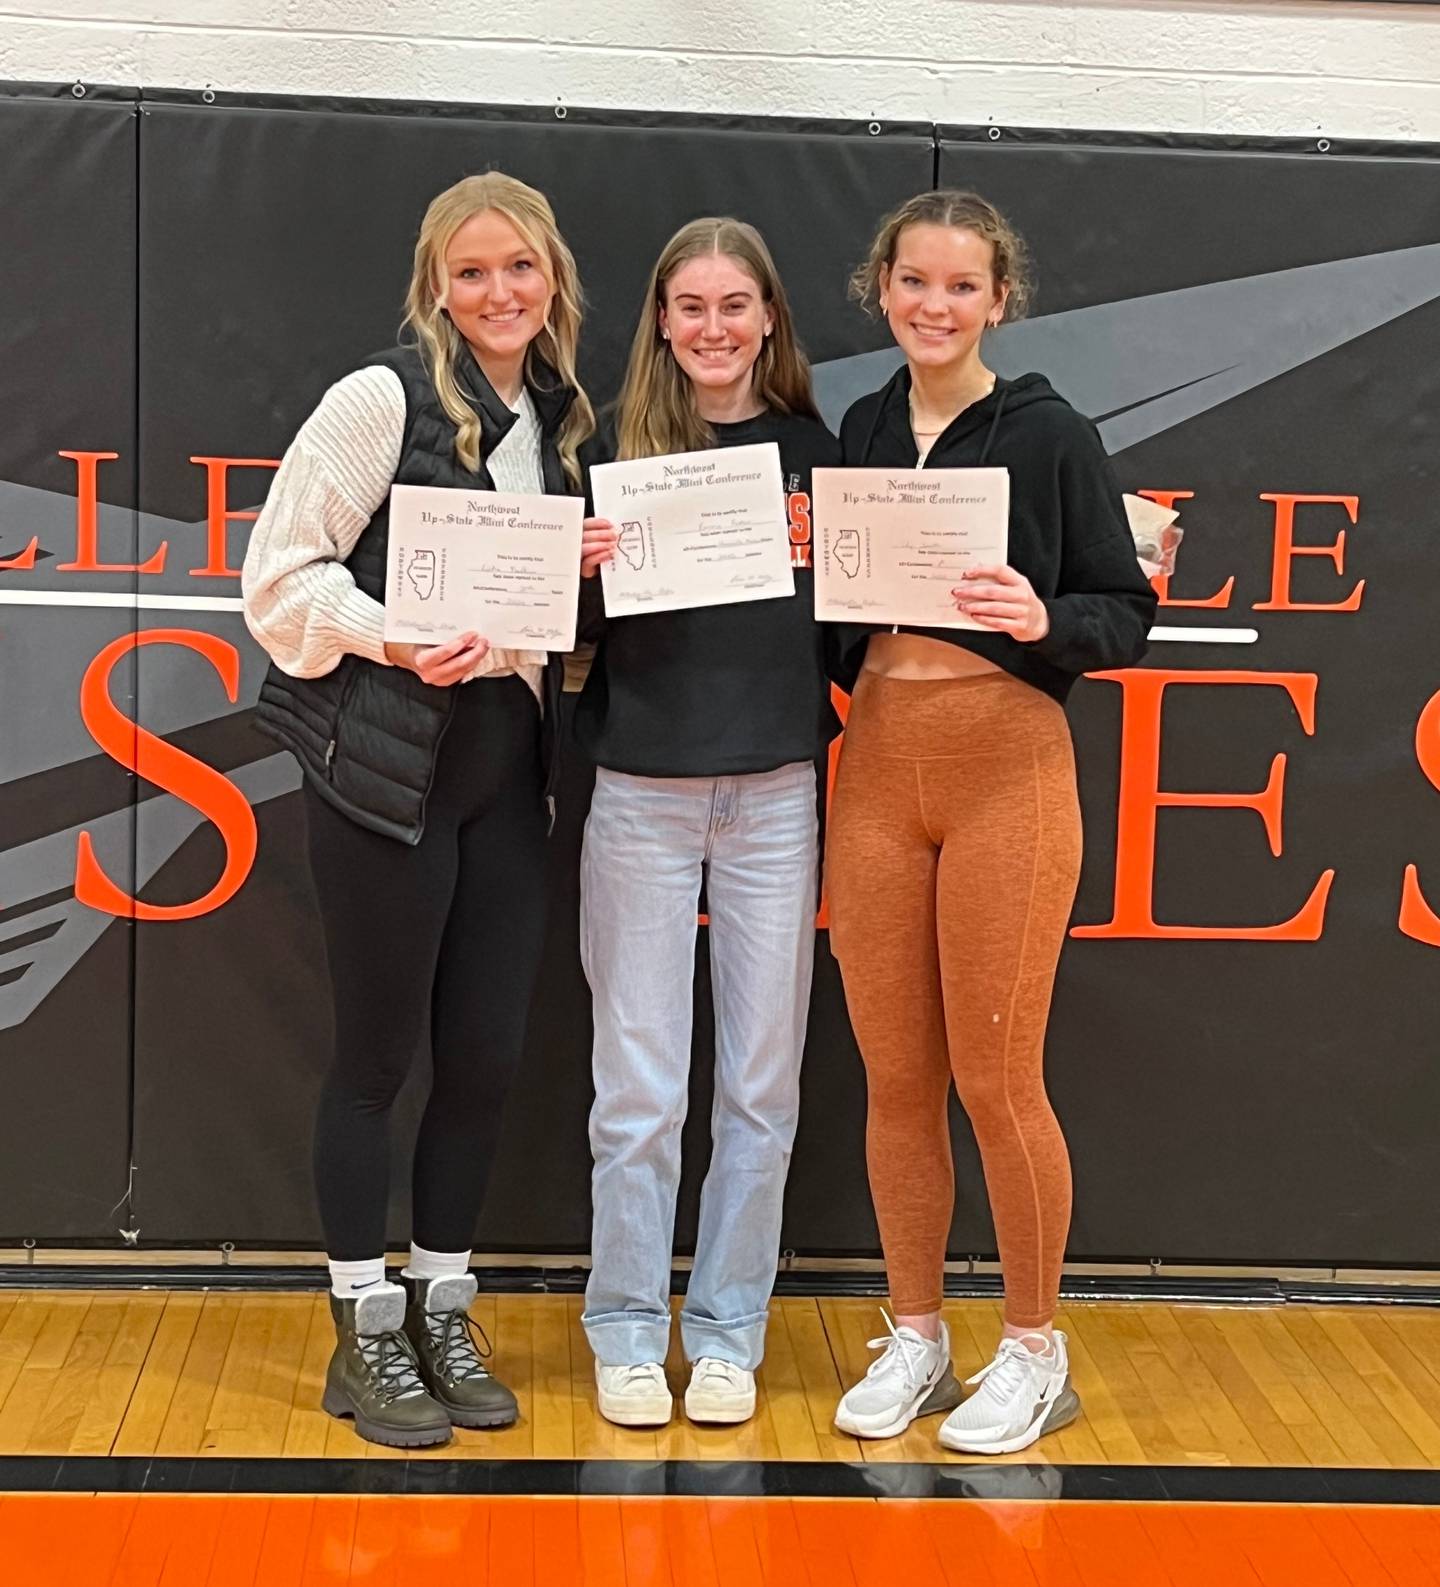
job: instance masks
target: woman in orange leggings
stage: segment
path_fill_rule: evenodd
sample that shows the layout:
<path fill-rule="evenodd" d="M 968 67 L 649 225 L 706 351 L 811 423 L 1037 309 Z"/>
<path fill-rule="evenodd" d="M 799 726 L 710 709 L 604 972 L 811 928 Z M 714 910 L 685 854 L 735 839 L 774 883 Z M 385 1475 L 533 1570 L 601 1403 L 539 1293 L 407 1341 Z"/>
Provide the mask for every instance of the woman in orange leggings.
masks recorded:
<path fill-rule="evenodd" d="M 973 193 L 922 193 L 886 219 L 854 284 L 862 302 L 883 312 L 907 361 L 888 385 L 851 406 L 840 432 L 846 465 L 878 467 L 1006 467 L 1010 477 L 1009 564 L 967 572 L 954 592 L 958 612 L 978 627 L 847 632 L 842 648 L 853 697 L 832 806 L 827 853 L 832 939 L 868 1078 L 867 1161 L 895 1313 L 867 1375 L 841 1398 L 836 1425 L 857 1437 L 892 1437 L 920 1414 L 949 1409 L 940 1442 L 974 1454 L 1016 1451 L 1078 1415 L 1063 1335 L 1052 1328 L 1072 1197 L 1068 1150 L 1043 1086 L 1043 1046 L 1053 981 L 1078 878 L 1082 840 L 1071 741 L 1062 703 L 1079 673 L 1140 660 L 1156 603 L 1137 561 L 1120 494 L 1095 428 L 1036 374 L 999 379 L 981 359 L 984 332 L 1023 311 L 1028 292 L 1024 246 L 1004 218 Z M 952 1077 L 980 1147 L 1006 1284 L 1005 1329 L 997 1353 L 963 1403 L 941 1314 L 943 1257 L 955 1200 L 946 1103 Z"/>

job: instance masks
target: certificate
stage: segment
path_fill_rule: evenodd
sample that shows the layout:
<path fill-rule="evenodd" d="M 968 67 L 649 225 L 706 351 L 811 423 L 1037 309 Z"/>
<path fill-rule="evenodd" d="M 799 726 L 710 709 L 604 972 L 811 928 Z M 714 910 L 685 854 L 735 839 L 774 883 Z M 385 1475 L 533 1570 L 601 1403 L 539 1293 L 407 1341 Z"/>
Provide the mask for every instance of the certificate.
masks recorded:
<path fill-rule="evenodd" d="M 384 639 L 436 645 L 473 630 L 498 648 L 566 651 L 574 648 L 584 507 L 581 498 L 397 485 L 391 487 L 386 586 Z"/>
<path fill-rule="evenodd" d="M 596 514 L 617 524 L 620 540 L 614 562 L 602 568 L 605 609 L 609 616 L 718 605 L 794 595 L 788 522 L 777 444 L 772 442 L 603 464 L 591 469 L 591 484 Z"/>
<path fill-rule="evenodd" d="M 1007 562 L 1010 473 L 1004 468 L 911 469 L 816 468 L 812 484 L 815 545 L 815 614 L 818 619 L 994 631 L 958 612 L 952 592 L 967 569 Z"/>

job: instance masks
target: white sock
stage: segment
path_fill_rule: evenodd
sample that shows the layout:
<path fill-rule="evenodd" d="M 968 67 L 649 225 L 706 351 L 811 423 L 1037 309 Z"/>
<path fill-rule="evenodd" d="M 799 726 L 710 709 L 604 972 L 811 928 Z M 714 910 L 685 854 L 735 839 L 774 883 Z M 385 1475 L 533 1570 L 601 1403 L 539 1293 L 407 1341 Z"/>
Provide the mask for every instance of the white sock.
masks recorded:
<path fill-rule="evenodd" d="M 328 1264 L 330 1276 L 332 1294 L 342 1299 L 357 1298 L 365 1292 L 386 1282 L 385 1261 L 383 1255 L 375 1258 L 356 1261 L 342 1261 L 330 1260 Z"/>
<path fill-rule="evenodd" d="M 422 1281 L 462 1276 L 468 1272 L 472 1253 L 468 1251 L 454 1252 L 433 1252 L 412 1243 L 410 1260 L 404 1269 L 405 1276 Z"/>

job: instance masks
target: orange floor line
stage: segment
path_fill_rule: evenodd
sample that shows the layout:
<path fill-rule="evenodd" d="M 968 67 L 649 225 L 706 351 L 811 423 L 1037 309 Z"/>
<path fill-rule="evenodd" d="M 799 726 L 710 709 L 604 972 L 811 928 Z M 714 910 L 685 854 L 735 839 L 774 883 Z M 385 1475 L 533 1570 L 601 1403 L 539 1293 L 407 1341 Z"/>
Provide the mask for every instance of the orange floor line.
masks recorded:
<path fill-rule="evenodd" d="M 870 1587 L 904 1580 L 908 1587 L 1370 1587 L 1440 1587 L 1440 1510 L 1377 1506 L 1172 1505 L 1119 1502 L 989 1502 L 581 1497 L 47 1495 L 5 1495 L 0 1503 L 7 1583 L 117 1587 L 420 1587 L 451 1578 L 476 1587 Z"/>

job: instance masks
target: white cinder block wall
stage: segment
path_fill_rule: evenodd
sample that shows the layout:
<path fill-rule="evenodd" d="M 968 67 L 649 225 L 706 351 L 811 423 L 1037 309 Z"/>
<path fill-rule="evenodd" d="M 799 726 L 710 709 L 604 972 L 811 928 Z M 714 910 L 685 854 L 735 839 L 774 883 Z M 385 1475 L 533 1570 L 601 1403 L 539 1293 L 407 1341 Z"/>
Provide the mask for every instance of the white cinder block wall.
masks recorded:
<path fill-rule="evenodd" d="M 43 7 L 0 0 L 0 79 L 84 81 L 239 90 L 682 110 L 1226 133 L 1440 140 L 1440 5 L 1322 0 L 722 0 L 535 0 L 499 7 L 468 0 L 45 0 Z"/>

